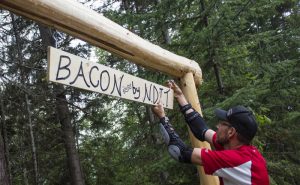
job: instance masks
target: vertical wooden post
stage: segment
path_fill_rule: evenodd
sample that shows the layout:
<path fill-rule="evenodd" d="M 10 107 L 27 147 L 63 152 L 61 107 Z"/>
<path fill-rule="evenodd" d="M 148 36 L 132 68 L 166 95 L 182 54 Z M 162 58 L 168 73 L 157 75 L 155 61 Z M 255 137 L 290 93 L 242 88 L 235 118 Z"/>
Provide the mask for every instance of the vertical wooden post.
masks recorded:
<path fill-rule="evenodd" d="M 193 76 L 194 75 L 190 72 L 184 75 L 180 80 L 180 85 L 184 95 L 189 103 L 191 103 L 192 107 L 202 115 L 200 104 L 198 97 L 197 91 L 194 80 Z M 202 166 L 197 166 L 198 171 L 200 179 L 200 184 L 203 185 L 217 185 L 219 184 L 219 180 L 216 176 L 206 175 Z M 211 149 L 210 144 L 207 142 L 202 142 L 195 138 L 193 134 L 190 130 L 188 127 L 188 130 L 191 143 L 194 148 L 206 148 Z"/>

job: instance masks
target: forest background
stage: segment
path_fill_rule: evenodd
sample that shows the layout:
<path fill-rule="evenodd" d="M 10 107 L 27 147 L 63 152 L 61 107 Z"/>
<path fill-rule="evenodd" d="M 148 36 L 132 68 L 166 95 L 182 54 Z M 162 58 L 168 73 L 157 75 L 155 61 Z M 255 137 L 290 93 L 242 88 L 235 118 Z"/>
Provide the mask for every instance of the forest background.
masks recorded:
<path fill-rule="evenodd" d="M 84 184 L 89 185 L 195 185 L 200 183 L 195 166 L 177 163 L 169 156 L 158 129 L 158 122 L 151 112 L 151 106 L 47 82 L 47 46 L 53 46 L 82 57 L 93 60 L 110 67 L 159 84 L 163 84 L 172 77 L 153 71 L 148 70 L 117 57 L 105 51 L 78 40 L 64 33 L 51 29 L 32 21 L 0 9 L 0 94 L 1 98 L 0 151 L 0 185 L 80 185 Z M 91 0 L 80 0 L 84 5 L 88 6 L 145 39 L 170 51 L 198 62 L 203 72 L 203 84 L 197 89 L 204 116 L 211 128 L 215 128 L 216 122 L 212 111 L 218 107 L 226 109 L 232 106 L 240 104 L 247 106 L 254 112 L 259 124 L 259 129 L 253 143 L 261 152 L 267 161 L 271 184 L 288 185 L 300 185 L 300 163 L 299 158 L 300 136 L 300 2 L 296 0 L 241 0 L 229 1 L 211 0 L 109 0 L 102 2 Z M 187 128 L 177 106 L 173 110 L 169 110 L 168 114 L 177 131 L 184 140 L 189 143 Z M 92 56 L 92 50 L 96 55 Z"/>

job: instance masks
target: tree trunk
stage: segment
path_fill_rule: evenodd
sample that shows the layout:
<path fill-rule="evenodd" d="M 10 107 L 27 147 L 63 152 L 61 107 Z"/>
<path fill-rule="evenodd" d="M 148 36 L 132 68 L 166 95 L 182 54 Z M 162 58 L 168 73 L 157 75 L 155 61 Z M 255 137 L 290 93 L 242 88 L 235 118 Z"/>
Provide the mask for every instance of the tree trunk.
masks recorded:
<path fill-rule="evenodd" d="M 222 79 L 220 75 L 219 65 L 218 63 L 213 61 L 213 66 L 217 82 L 220 94 L 224 94 L 224 87 Z"/>
<path fill-rule="evenodd" d="M 10 180 L 8 164 L 7 157 L 5 157 L 9 154 L 6 154 L 5 140 L 2 134 L 5 128 L 5 117 L 4 111 L 3 100 L 1 99 L 1 116 L 0 133 L 0 184 L 3 185 L 10 185 Z"/>
<path fill-rule="evenodd" d="M 70 112 L 68 108 L 67 100 L 65 95 L 65 91 L 62 85 L 55 85 L 54 88 L 56 96 L 56 110 L 61 126 L 63 132 L 63 136 L 67 157 L 67 161 L 69 169 L 71 180 L 72 185 L 84 185 L 84 179 L 80 163 L 78 152 L 76 148 L 76 144 L 75 137 L 72 124 L 71 121 Z M 55 48 L 56 42 L 51 33 L 51 30 L 40 25 L 39 24 L 39 29 L 41 34 L 42 40 L 45 47 L 50 46 L 54 46 Z"/>
<path fill-rule="evenodd" d="M 38 177 L 39 179 L 38 167 L 36 151 L 35 140 L 34 136 L 33 127 L 31 116 L 30 104 L 29 103 L 28 96 L 26 93 L 25 96 L 26 106 L 28 118 L 28 124 L 30 132 L 31 143 L 32 157 L 34 169 L 34 173 L 35 179 L 34 177 L 35 183 L 37 185 L 39 184 Z"/>
<path fill-rule="evenodd" d="M 73 128 L 71 122 L 70 114 L 67 103 L 66 96 L 65 97 L 63 86 L 59 85 L 56 88 L 56 109 L 58 114 L 59 120 L 61 124 L 63 132 L 63 136 L 65 144 L 67 156 L 67 159 L 71 177 L 72 183 L 74 185 L 84 185 L 84 181 L 82 171 L 81 173 L 81 168 L 78 153 L 76 149 L 76 145 L 74 133 Z"/>
<path fill-rule="evenodd" d="M 217 61 L 216 62 L 214 58 L 215 56 L 215 48 L 213 43 L 211 43 L 215 41 L 210 40 L 209 55 L 209 63 L 213 63 L 213 67 L 216 78 L 217 83 L 220 94 L 224 94 L 224 87 L 220 73 L 220 67 Z M 208 16 L 206 12 L 203 17 L 200 18 L 203 19 L 199 21 L 206 27 L 208 26 Z M 200 14 L 206 11 L 205 3 L 204 0 L 200 0 L 200 10 L 203 12 L 200 12 Z"/>
<path fill-rule="evenodd" d="M 150 106 L 146 106 L 146 109 L 147 115 L 146 115 L 150 124 L 149 127 L 150 125 L 151 135 L 151 139 L 153 144 L 157 144 L 159 140 L 159 138 L 158 134 L 154 131 L 157 126 L 157 122 L 159 121 L 155 120 L 155 116 L 153 112 L 152 111 Z"/>
<path fill-rule="evenodd" d="M 208 25 L 208 17 L 206 12 L 203 17 L 202 20 L 199 21 L 201 21 L 203 25 L 205 25 L 206 28 Z M 200 0 L 200 10 L 203 12 L 200 12 L 201 15 L 204 11 L 205 12 L 205 4 L 204 0 Z"/>

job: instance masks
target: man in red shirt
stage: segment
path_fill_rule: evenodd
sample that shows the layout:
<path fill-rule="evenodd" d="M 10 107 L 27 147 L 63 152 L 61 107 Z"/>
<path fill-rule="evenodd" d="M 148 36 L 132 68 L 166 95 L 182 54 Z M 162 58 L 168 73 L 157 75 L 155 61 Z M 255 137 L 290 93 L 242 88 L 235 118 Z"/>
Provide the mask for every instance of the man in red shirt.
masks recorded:
<path fill-rule="evenodd" d="M 168 81 L 168 86 L 174 90 L 174 95 L 178 102 L 182 113 L 184 114 L 186 121 L 195 137 L 202 141 L 206 141 L 215 147 L 215 151 L 204 148 L 190 148 L 184 144 L 173 128 L 165 114 L 162 104 L 160 102 L 153 107 L 153 111 L 160 119 L 160 130 L 168 146 L 168 151 L 172 157 L 181 162 L 202 165 L 206 174 L 219 176 L 221 185 L 269 185 L 269 179 L 265 160 L 255 146 L 249 145 L 255 135 L 257 130 L 257 124 L 253 114 L 246 108 L 242 106 L 237 106 L 232 108 L 227 111 L 218 108 L 215 112 L 220 121 L 219 121 L 216 132 L 210 129 L 208 129 L 205 122 L 199 113 L 193 109 L 187 101 L 179 87 L 172 81 Z"/>

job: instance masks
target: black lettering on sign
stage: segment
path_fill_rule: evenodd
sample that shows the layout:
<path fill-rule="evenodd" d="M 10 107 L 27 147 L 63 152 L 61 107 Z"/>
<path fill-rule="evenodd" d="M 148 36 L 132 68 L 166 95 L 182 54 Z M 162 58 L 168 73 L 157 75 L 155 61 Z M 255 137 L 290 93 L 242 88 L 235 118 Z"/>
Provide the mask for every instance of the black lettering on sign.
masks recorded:
<path fill-rule="evenodd" d="M 100 75 L 100 87 L 102 91 L 106 91 L 109 87 L 110 83 L 110 75 L 107 70 L 103 70 Z M 108 79 L 107 81 L 107 85 L 104 89 L 103 86 L 103 82 L 105 81 L 102 80 L 103 74 L 106 74 Z"/>
<path fill-rule="evenodd" d="M 140 95 L 140 87 L 135 87 L 133 83 L 133 80 L 132 82 L 132 89 L 134 97 L 134 99 L 139 99 Z"/>
<path fill-rule="evenodd" d="M 115 89 L 115 86 L 120 97 L 122 97 L 121 90 L 122 80 L 124 76 L 124 73 L 120 78 L 119 84 L 117 84 L 117 78 L 115 74 L 114 75 L 114 83 L 113 88 L 110 94 L 114 94 L 113 93 Z"/>
<path fill-rule="evenodd" d="M 57 70 L 56 79 L 57 80 L 64 80 L 68 78 L 69 77 L 71 73 L 70 74 L 70 69 L 67 67 L 69 67 L 71 63 L 71 59 L 67 56 L 63 55 L 61 55 L 59 61 L 59 65 Z M 59 73 L 61 70 L 65 70 L 69 73 L 66 76 L 62 77 L 60 77 Z M 60 65 L 62 65 L 62 61 L 68 61 L 68 63 L 66 65 L 62 66 Z M 63 60 L 64 59 L 66 60 Z"/>
<path fill-rule="evenodd" d="M 167 98 L 166 96 L 166 107 L 168 107 L 168 94 L 170 91 L 170 89 L 169 89 L 163 93 L 166 94 Z"/>
<path fill-rule="evenodd" d="M 153 85 L 153 102 L 151 103 L 156 103 L 159 98 L 158 90 L 157 89 L 155 85 Z"/>
<path fill-rule="evenodd" d="M 159 97 L 161 100 L 163 89 L 163 88 L 159 88 L 160 92 L 159 93 Z"/>
<path fill-rule="evenodd" d="M 97 80 L 97 84 L 96 85 L 92 82 L 92 78 L 93 74 L 92 76 L 93 69 L 97 69 L 98 72 L 99 70 L 97 66 L 93 66 L 90 70 L 89 75 L 90 82 L 93 87 L 97 87 L 99 84 L 99 80 Z"/>
<path fill-rule="evenodd" d="M 78 77 L 83 77 L 83 79 L 87 87 L 89 87 L 91 86 L 87 83 L 83 72 L 82 61 L 81 62 L 81 63 L 76 77 L 73 81 L 69 83 L 71 85 L 75 83 Z"/>
<path fill-rule="evenodd" d="M 150 84 L 150 89 L 148 94 L 148 91 L 147 85 L 145 82 L 145 93 L 143 101 L 144 103 L 147 96 L 148 101 L 152 102 L 151 101 L 151 94 L 152 84 Z"/>

